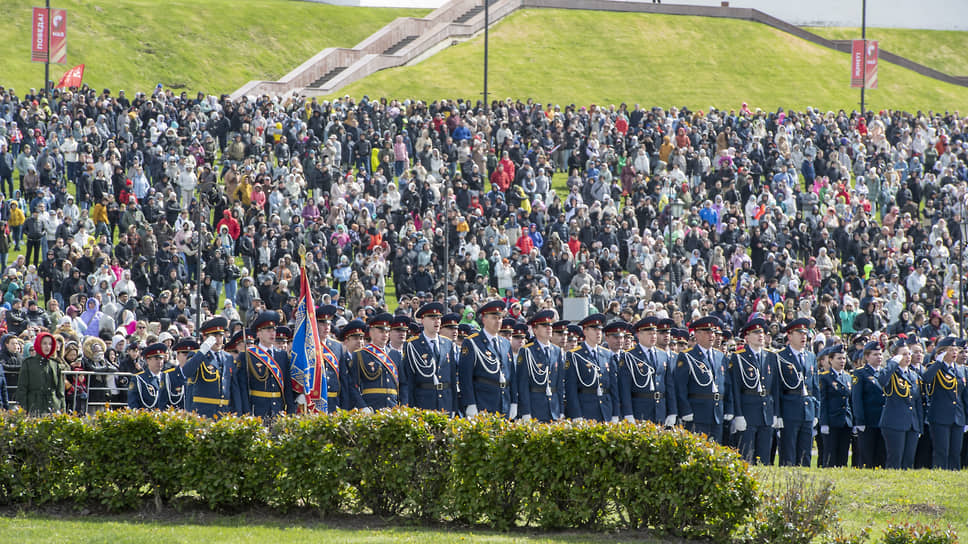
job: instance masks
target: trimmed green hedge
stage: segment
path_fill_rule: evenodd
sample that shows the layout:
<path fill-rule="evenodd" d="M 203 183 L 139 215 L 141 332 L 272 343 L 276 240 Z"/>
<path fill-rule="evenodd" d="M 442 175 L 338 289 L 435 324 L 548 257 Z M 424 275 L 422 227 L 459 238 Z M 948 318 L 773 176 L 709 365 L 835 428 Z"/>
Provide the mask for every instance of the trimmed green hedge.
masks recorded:
<path fill-rule="evenodd" d="M 21 413 L 0 413 L 0 504 L 28 506 L 62 502 L 117 511 L 165 504 L 181 494 L 221 511 L 257 506 L 318 509 L 323 514 L 369 510 L 376 514 L 432 521 L 454 520 L 505 529 L 522 523 L 549 529 L 574 528 L 608 529 L 649 527 L 661 533 L 726 541 L 757 505 L 756 484 L 736 452 L 681 430 L 667 431 L 650 424 L 512 423 L 500 418 L 451 419 L 441 414 L 400 408 L 371 415 L 356 413 L 280 418 L 267 427 L 258 419 L 229 417 L 214 421 L 181 412 L 103 412 L 88 418 L 60 415 L 32 419 Z"/>

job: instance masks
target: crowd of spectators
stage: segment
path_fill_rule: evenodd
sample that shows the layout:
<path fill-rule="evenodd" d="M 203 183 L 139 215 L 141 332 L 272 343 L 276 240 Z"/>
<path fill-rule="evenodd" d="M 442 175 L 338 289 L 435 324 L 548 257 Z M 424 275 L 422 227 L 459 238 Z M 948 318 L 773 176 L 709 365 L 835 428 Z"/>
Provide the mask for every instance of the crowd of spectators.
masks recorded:
<path fill-rule="evenodd" d="M 138 348 L 166 334 L 176 338 L 194 334 L 195 312 L 241 321 L 266 307 L 292 316 L 298 294 L 301 254 L 318 301 L 346 309 L 337 323 L 388 309 L 406 313 L 437 299 L 471 323 L 481 302 L 502 297 L 512 317 L 527 318 L 542 308 L 562 310 L 565 297 L 587 297 L 591 311 L 630 321 L 646 315 L 673 318 L 679 326 L 711 313 L 736 332 L 755 312 L 770 322 L 777 342 L 784 322 L 810 316 L 827 338 L 867 330 L 932 338 L 959 333 L 964 306 L 959 294 L 966 187 L 966 119 L 955 112 L 762 111 L 748 107 L 709 109 L 543 104 L 530 99 L 492 101 L 344 98 L 191 96 L 162 88 L 131 94 L 86 88 L 41 93 L 0 88 L 0 335 L 0 364 L 14 373 L 40 331 L 51 331 L 76 348 L 68 366 L 134 369 Z"/>

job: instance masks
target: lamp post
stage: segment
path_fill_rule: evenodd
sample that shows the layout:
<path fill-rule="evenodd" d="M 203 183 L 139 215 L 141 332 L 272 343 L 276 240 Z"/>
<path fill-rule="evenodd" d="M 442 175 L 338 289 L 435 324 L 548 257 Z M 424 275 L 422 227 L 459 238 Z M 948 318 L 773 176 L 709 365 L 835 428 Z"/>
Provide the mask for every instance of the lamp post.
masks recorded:
<path fill-rule="evenodd" d="M 489 111 L 488 92 L 488 67 L 489 45 L 489 6 L 490 0 L 484 0 L 484 48 L 483 71 L 483 100 L 485 113 Z"/>
<path fill-rule="evenodd" d="M 965 219 L 965 201 L 966 195 L 961 195 L 959 204 L 960 218 L 959 227 L 961 236 L 957 246 L 958 250 L 957 260 L 958 268 L 958 284 L 957 305 L 959 329 L 959 338 L 963 339 L 965 334 L 964 327 L 964 320 L 965 306 L 964 295 L 965 291 L 963 283 L 964 279 L 964 269 L 963 271 L 966 239 L 968 239 L 968 224 Z"/>
<path fill-rule="evenodd" d="M 867 51 L 866 36 L 866 0 L 862 0 L 862 33 L 863 49 L 862 64 L 863 82 L 860 91 L 860 109 L 861 116 L 865 116 L 865 98 L 866 76 Z"/>

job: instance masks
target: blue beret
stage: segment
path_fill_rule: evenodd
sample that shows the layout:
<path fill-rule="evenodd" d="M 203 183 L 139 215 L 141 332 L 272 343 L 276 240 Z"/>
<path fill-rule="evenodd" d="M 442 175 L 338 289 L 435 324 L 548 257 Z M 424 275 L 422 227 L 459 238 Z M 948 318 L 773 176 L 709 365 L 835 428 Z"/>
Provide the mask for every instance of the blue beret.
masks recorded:
<path fill-rule="evenodd" d="M 877 341 L 871 341 L 866 343 L 863 349 L 863 352 L 867 352 L 877 350 L 882 350 L 881 344 Z"/>
<path fill-rule="evenodd" d="M 829 356 L 845 353 L 845 348 L 843 344 L 837 344 L 830 347 L 825 350 Z"/>

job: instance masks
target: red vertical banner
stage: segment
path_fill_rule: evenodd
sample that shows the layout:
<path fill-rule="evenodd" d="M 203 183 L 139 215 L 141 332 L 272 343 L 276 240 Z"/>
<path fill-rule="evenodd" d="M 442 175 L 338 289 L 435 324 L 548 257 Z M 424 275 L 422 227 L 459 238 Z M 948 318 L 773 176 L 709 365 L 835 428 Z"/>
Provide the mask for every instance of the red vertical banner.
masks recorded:
<path fill-rule="evenodd" d="M 32 24 L 31 60 L 35 62 L 47 62 L 49 46 L 48 39 L 48 9 L 41 7 L 33 7 Z"/>
<path fill-rule="evenodd" d="M 866 76 L 865 87 L 868 89 L 878 89 L 878 42 L 875 40 L 867 40 L 866 47 Z"/>
<path fill-rule="evenodd" d="M 864 73 L 864 40 L 853 40 L 851 54 L 851 88 L 859 88 L 863 87 L 865 82 Z"/>
<path fill-rule="evenodd" d="M 49 48 L 50 52 L 50 62 L 57 64 L 67 64 L 66 14 L 66 10 L 62 9 L 51 9 L 50 16 L 50 23 L 51 27 Z"/>

